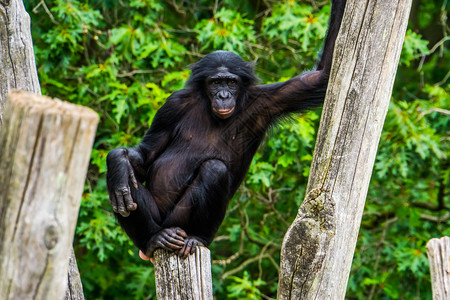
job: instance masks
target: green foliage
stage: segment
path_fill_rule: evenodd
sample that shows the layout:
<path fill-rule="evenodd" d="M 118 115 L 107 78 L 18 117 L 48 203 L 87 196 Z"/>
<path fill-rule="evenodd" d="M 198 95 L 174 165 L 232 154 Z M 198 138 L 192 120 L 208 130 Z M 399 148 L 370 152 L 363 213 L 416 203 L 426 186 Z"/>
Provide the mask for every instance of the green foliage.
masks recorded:
<path fill-rule="evenodd" d="M 414 32 L 410 29 L 408 29 L 405 37 L 403 46 L 401 59 L 401 63 L 409 67 L 411 62 L 412 61 L 419 58 L 422 56 L 429 54 L 428 46 L 428 41 L 422 39 L 421 35 Z"/>
<path fill-rule="evenodd" d="M 299 4 L 294 1 L 286 1 L 275 5 L 272 11 L 272 15 L 264 20 L 264 29 L 271 39 L 276 37 L 281 40 L 284 44 L 288 44 L 289 39 L 300 42 L 302 50 L 306 52 L 311 45 L 312 41 L 316 42 L 321 40 L 325 36 L 327 28 L 327 23 L 330 10 L 330 6 L 324 6 L 320 11 L 315 12 L 313 7 L 306 4 Z"/>
<path fill-rule="evenodd" d="M 252 26 L 254 22 L 251 20 L 243 18 L 240 13 L 227 9 L 223 8 L 215 14 L 212 19 L 202 19 L 195 27 L 198 34 L 197 38 L 202 45 L 201 49 L 204 50 L 209 48 L 217 49 L 221 49 L 230 51 L 245 52 L 247 48 L 246 44 L 255 41 L 255 33 Z"/>
<path fill-rule="evenodd" d="M 230 293 L 226 296 L 231 299 L 243 299 L 254 300 L 261 299 L 262 296 L 259 287 L 265 284 L 265 282 L 258 278 L 257 280 L 253 281 L 251 280 L 248 272 L 244 270 L 243 278 L 232 276 L 229 278 L 232 282 L 227 287 L 227 291 Z"/>
<path fill-rule="evenodd" d="M 312 67 L 326 31 L 330 6 L 316 1 L 240 1 L 236 0 L 212 1 L 108 0 L 71 1 L 51 0 L 46 1 L 30 0 L 24 2 L 32 19 L 32 30 L 39 75 L 43 93 L 92 108 L 99 114 L 100 120 L 76 233 L 75 248 L 87 299 L 155 299 L 153 267 L 139 259 L 137 250 L 118 226 L 109 204 L 105 181 L 105 160 L 107 152 L 115 147 L 136 145 L 147 129 L 157 110 L 172 92 L 183 87 L 189 75 L 186 67 L 211 51 L 220 49 L 233 50 L 247 60 L 255 62 L 258 76 L 266 83 L 284 80 Z M 450 90 L 448 67 L 450 63 L 448 27 L 445 23 L 449 2 L 440 1 L 430 2 L 423 1 L 417 4 L 406 36 L 392 102 L 384 125 L 348 286 L 347 299 L 431 299 L 430 281 L 424 244 L 431 238 L 450 234 L 449 194 L 450 162 L 449 124 Z M 245 181 L 231 202 L 227 215 L 212 246 L 214 291 L 216 299 L 267 299 L 276 295 L 281 243 L 284 234 L 296 214 L 305 192 L 320 113 L 316 111 L 295 117 L 274 128 L 255 157 Z"/>

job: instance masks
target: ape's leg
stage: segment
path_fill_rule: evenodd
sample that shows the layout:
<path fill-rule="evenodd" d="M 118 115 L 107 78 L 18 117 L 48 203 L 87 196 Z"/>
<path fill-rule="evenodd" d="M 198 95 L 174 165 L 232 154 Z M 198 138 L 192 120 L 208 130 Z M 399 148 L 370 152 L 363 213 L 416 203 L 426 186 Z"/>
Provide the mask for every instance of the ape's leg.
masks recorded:
<path fill-rule="evenodd" d="M 179 256 L 186 257 L 189 253 L 193 253 L 198 244 L 208 246 L 211 242 L 221 223 L 225 215 L 230 192 L 230 179 L 229 172 L 226 166 L 222 161 L 213 159 L 203 162 L 199 169 L 196 177 L 186 190 L 184 194 L 173 210 L 167 217 L 162 226 L 168 228 L 175 226 L 179 226 L 185 229 L 188 235 L 186 239 L 183 247 L 179 252 Z"/>
<path fill-rule="evenodd" d="M 138 188 L 130 187 L 132 200 L 137 204 L 136 210 L 131 212 L 128 217 L 124 217 L 117 213 L 115 214 L 120 224 L 130 238 L 139 249 L 145 253 L 149 244 L 156 243 L 161 247 L 172 251 L 181 249 L 184 244 L 184 240 L 187 235 L 185 232 L 178 228 L 169 228 L 163 229 L 161 226 L 161 220 L 159 212 L 155 202 L 149 190 L 138 182 Z"/>

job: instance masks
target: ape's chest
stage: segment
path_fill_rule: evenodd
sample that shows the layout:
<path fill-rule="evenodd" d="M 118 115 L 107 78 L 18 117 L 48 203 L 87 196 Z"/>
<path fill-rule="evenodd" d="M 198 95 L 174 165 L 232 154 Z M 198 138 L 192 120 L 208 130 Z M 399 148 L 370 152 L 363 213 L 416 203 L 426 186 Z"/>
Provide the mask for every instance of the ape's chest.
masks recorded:
<path fill-rule="evenodd" d="M 246 133 L 245 128 L 229 127 L 225 127 L 223 128 L 203 128 L 202 130 L 186 128 L 178 133 L 176 137 L 176 141 L 179 147 L 180 146 L 186 151 L 200 152 L 204 154 L 207 153 L 214 153 L 219 156 L 230 157 L 235 155 L 240 156 L 241 153 L 246 151 L 248 147 L 256 137 L 254 135 Z"/>

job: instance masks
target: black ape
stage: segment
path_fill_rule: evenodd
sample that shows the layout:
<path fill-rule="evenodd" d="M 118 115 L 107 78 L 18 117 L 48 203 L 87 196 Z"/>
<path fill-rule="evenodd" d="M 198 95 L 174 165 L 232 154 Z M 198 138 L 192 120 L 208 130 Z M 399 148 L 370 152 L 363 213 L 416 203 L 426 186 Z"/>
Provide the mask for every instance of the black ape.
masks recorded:
<path fill-rule="evenodd" d="M 193 252 L 198 244 L 209 245 L 224 217 L 228 203 L 244 178 L 253 157 L 269 126 L 288 113 L 302 111 L 322 104 L 326 90 L 334 47 L 346 0 L 334 0 L 332 9 L 329 29 L 325 42 L 323 52 L 316 71 L 306 73 L 281 83 L 255 86 L 257 79 L 251 65 L 232 52 L 220 51 L 211 53 L 192 66 L 192 73 L 186 88 L 171 95 L 157 113 L 150 128 L 137 148 L 118 148 L 111 151 L 107 158 L 107 180 L 111 203 L 121 225 L 139 249 L 150 257 L 158 246 L 176 252 L 183 257 Z"/>

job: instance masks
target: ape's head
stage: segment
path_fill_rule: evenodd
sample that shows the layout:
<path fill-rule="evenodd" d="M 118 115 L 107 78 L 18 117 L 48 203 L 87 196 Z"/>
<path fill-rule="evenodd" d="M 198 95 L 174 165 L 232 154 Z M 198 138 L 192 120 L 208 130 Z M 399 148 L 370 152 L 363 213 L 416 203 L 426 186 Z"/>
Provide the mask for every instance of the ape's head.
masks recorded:
<path fill-rule="evenodd" d="M 226 119 L 233 115 L 245 97 L 250 86 L 256 83 L 258 79 L 253 72 L 253 65 L 245 61 L 233 52 L 225 51 L 216 51 L 207 55 L 197 63 L 191 65 L 192 73 L 187 83 L 187 85 L 201 92 L 209 101 L 213 114 L 222 119 Z"/>

